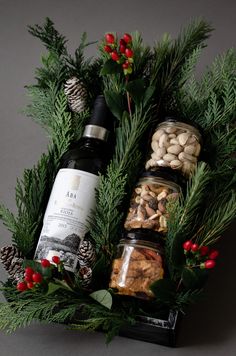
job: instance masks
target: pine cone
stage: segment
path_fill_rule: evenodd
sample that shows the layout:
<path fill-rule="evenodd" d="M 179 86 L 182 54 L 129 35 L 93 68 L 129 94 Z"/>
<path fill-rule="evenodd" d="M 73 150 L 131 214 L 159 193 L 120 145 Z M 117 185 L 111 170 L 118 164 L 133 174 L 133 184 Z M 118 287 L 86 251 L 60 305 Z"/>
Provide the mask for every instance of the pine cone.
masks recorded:
<path fill-rule="evenodd" d="M 15 246 L 11 245 L 12 246 L 5 246 L 0 249 L 0 260 L 2 263 L 5 269 L 8 273 L 10 278 L 16 280 L 22 279 L 24 272 L 22 267 L 23 257 L 20 251 Z"/>
<path fill-rule="evenodd" d="M 94 264 L 96 259 L 96 255 L 94 247 L 91 242 L 87 239 L 84 239 L 81 243 L 78 252 L 78 261 L 80 266 L 82 267 L 86 266 L 87 267 L 92 267 Z"/>
<path fill-rule="evenodd" d="M 76 77 L 72 77 L 66 81 L 64 90 L 65 94 L 67 97 L 69 105 L 72 111 L 79 113 L 85 110 L 86 106 L 87 97 L 87 93 L 82 82 L 77 78 Z"/>
<path fill-rule="evenodd" d="M 88 288 L 91 283 L 92 279 L 92 269 L 86 266 L 84 266 L 79 269 L 79 277 L 80 275 L 82 287 L 86 288 L 87 286 Z"/>

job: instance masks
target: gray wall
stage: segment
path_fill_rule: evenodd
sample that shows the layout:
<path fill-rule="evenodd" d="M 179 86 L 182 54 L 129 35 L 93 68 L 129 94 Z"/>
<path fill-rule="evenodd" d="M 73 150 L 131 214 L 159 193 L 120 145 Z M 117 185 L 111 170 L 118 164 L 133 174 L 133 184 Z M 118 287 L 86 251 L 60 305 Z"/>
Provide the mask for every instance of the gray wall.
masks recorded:
<path fill-rule="evenodd" d="M 186 24 L 193 17 L 202 16 L 213 24 L 216 29 L 198 65 L 199 75 L 216 55 L 235 45 L 235 24 L 236 2 L 232 0 L 166 0 L 126 1 L 64 0 L 0 0 L 0 145 L 0 201 L 4 201 L 11 210 L 15 211 L 14 192 L 16 177 L 21 177 L 24 168 L 32 166 L 46 149 L 47 141 L 43 130 L 20 113 L 27 101 L 25 94 L 24 86 L 33 82 L 34 68 L 39 65 L 43 49 L 40 43 L 26 32 L 27 24 L 42 23 L 45 17 L 49 16 L 55 23 L 58 29 L 70 39 L 69 48 L 74 49 L 82 32 L 87 31 L 90 40 L 100 39 L 107 31 L 128 32 L 139 29 L 144 39 L 151 44 L 165 32 L 169 32 L 173 37 L 178 33 L 182 25 Z M 233 225 L 225 235 L 221 245 L 221 256 L 217 267 L 211 277 L 207 287 L 207 298 L 203 301 L 190 309 L 188 315 L 184 318 L 179 339 L 179 348 L 173 349 L 118 337 L 107 347 L 104 343 L 104 336 L 98 333 L 86 334 L 66 330 L 61 326 L 43 326 L 35 325 L 7 336 L 0 332 L 0 356 L 31 355 L 40 355 L 44 352 L 52 355 L 119 355 L 123 353 L 139 355 L 223 355 L 232 356 L 236 354 L 236 299 L 235 276 L 236 264 L 232 251 L 236 248 Z M 10 241 L 10 236 L 2 226 L 0 226 L 1 247 Z M 6 278 L 5 271 L 0 267 L 0 280 Z M 96 54 L 96 46 L 88 50 L 88 55 Z"/>

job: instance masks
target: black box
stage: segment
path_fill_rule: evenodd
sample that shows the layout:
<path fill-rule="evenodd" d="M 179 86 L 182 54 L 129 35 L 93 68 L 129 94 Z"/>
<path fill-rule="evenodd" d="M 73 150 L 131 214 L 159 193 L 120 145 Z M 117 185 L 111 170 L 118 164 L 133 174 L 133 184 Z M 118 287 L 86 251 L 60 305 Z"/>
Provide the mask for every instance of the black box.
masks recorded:
<path fill-rule="evenodd" d="M 135 325 L 130 326 L 126 326 L 120 330 L 119 335 L 130 338 L 148 342 L 167 346 L 172 347 L 176 347 L 176 335 L 180 318 L 180 314 L 176 311 L 170 311 L 166 319 L 159 319 L 150 317 L 142 316 L 137 316 Z"/>

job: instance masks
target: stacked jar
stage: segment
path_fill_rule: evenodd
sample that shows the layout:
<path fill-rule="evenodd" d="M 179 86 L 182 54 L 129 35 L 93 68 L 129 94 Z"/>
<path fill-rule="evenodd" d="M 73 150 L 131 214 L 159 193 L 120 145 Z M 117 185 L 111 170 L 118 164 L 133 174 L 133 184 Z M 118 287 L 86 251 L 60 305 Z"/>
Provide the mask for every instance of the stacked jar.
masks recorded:
<path fill-rule="evenodd" d="M 168 227 L 168 219 L 167 204 L 178 197 L 185 182 L 185 178 L 189 178 L 194 172 L 201 149 L 202 138 L 199 130 L 188 123 L 178 121 L 173 118 L 169 118 L 158 125 L 152 137 L 151 144 L 151 152 L 145 165 L 146 171 L 139 179 L 132 194 L 129 208 L 124 225 L 126 237 L 119 242 L 117 256 L 113 263 L 110 287 L 115 288 L 118 294 L 133 296 L 145 299 L 151 299 L 153 295 L 150 289 L 150 285 L 154 282 L 164 277 L 163 260 L 162 250 L 159 241 L 165 237 Z"/>
<path fill-rule="evenodd" d="M 187 178 L 193 174 L 196 167 L 202 144 L 202 139 L 199 129 L 187 123 L 179 121 L 173 118 L 168 118 L 158 125 L 151 139 L 151 151 L 145 166 L 146 170 L 154 170 L 158 167 L 168 167 L 174 170 L 177 170 Z"/>
<path fill-rule="evenodd" d="M 131 197 L 129 210 L 124 224 L 125 230 L 140 229 L 149 229 L 159 233 L 162 235 L 167 232 L 167 224 L 168 214 L 166 208 L 167 203 L 177 197 L 181 190 L 181 183 L 179 175 L 175 174 L 171 169 L 160 167 L 154 172 L 145 172 L 138 181 L 135 187 Z"/>

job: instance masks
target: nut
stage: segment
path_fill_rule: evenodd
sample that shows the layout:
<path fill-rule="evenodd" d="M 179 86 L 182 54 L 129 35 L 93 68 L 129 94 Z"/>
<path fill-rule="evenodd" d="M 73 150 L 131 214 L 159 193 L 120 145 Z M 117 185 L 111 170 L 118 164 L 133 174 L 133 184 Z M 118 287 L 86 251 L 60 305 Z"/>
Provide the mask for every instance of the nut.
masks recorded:
<path fill-rule="evenodd" d="M 152 141 L 151 143 L 151 147 L 154 152 L 156 152 L 158 150 L 159 146 L 158 142 L 156 141 Z"/>
<path fill-rule="evenodd" d="M 158 141 L 164 132 L 164 130 L 163 129 L 159 129 L 153 134 L 152 139 L 153 140 L 154 140 Z"/>
<path fill-rule="evenodd" d="M 177 144 L 178 145 L 172 145 L 167 148 L 167 152 L 173 154 L 177 155 L 182 151 L 182 147 L 181 146 Z"/>
<path fill-rule="evenodd" d="M 176 155 L 175 155 L 171 153 L 168 153 L 164 155 L 163 158 L 164 161 L 170 162 L 177 159 Z"/>
<path fill-rule="evenodd" d="M 190 134 L 185 132 L 180 134 L 179 133 L 178 138 L 179 144 L 182 146 L 184 146 L 188 140 L 190 135 Z"/>
<path fill-rule="evenodd" d="M 149 205 L 147 205 L 145 209 L 146 209 L 146 212 L 148 216 L 149 217 L 154 216 L 152 215 L 156 214 L 156 211 L 149 207 Z"/>
<path fill-rule="evenodd" d="M 189 145 L 184 148 L 184 152 L 191 155 L 195 154 L 196 149 L 195 145 Z"/>
<path fill-rule="evenodd" d="M 168 135 L 164 133 L 165 134 L 162 134 L 159 140 L 159 146 L 160 148 L 167 147 L 169 146 L 168 139 Z"/>
<path fill-rule="evenodd" d="M 191 155 L 184 152 L 181 152 L 178 156 L 179 160 L 184 161 L 189 161 L 193 163 L 196 163 L 197 162 L 197 158 L 196 157 Z"/>
<path fill-rule="evenodd" d="M 170 162 L 170 164 L 171 168 L 174 169 L 180 169 L 182 166 L 182 162 L 179 160 L 176 159 Z"/>
<path fill-rule="evenodd" d="M 166 198 L 168 194 L 166 190 L 163 190 L 159 195 L 158 193 L 157 200 L 159 201 Z"/>
<path fill-rule="evenodd" d="M 176 128 L 172 126 L 167 127 L 165 129 L 166 133 L 172 134 L 176 132 Z"/>

